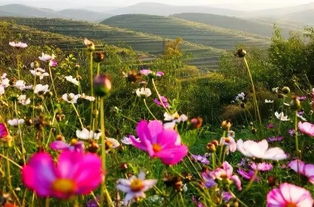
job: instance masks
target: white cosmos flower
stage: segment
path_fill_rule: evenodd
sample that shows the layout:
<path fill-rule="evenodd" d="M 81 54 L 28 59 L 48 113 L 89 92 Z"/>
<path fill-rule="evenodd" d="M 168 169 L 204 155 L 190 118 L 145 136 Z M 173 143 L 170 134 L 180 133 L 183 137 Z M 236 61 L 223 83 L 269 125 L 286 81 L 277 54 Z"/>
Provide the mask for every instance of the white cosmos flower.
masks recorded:
<path fill-rule="evenodd" d="M 9 87 L 10 85 L 10 81 L 7 77 L 7 74 L 5 73 L 1 76 L 0 85 L 3 86 L 5 88 Z"/>
<path fill-rule="evenodd" d="M 9 42 L 9 45 L 16 48 L 25 48 L 29 46 L 25 43 L 21 42 L 16 42 L 12 41 L 14 42 Z"/>
<path fill-rule="evenodd" d="M 135 91 L 137 96 L 140 97 L 145 96 L 143 97 L 147 97 L 151 96 L 152 93 L 150 89 L 148 88 L 143 88 L 145 87 L 136 89 L 136 91 Z"/>
<path fill-rule="evenodd" d="M 5 93 L 5 89 L 1 84 L 0 86 L 0 95 L 3 95 Z"/>
<path fill-rule="evenodd" d="M 137 198 L 145 198 L 145 191 L 146 191 L 153 187 L 157 182 L 157 180 L 153 179 L 151 179 L 145 180 L 145 174 L 144 172 L 140 172 L 138 176 L 139 177 L 133 176 L 128 179 L 118 179 L 116 188 L 121 191 L 126 193 L 126 195 L 122 203 L 126 206 L 129 204 L 132 199 Z"/>
<path fill-rule="evenodd" d="M 265 103 L 269 104 L 268 103 L 270 104 L 275 102 L 273 101 L 275 100 L 271 100 L 265 99 Z"/>
<path fill-rule="evenodd" d="M 131 137 L 139 142 L 140 142 L 140 139 L 135 137 L 134 135 L 129 135 L 124 137 L 120 140 L 123 144 L 128 145 L 132 145 L 133 142 L 131 141 Z"/>
<path fill-rule="evenodd" d="M 44 69 L 40 68 L 35 68 L 37 69 L 31 70 L 30 71 L 33 76 L 38 76 L 40 79 L 41 81 L 44 77 L 48 77 L 49 75 Z"/>
<path fill-rule="evenodd" d="M 242 139 L 239 139 L 237 143 L 237 150 L 239 151 L 244 155 L 248 157 L 252 157 L 269 160 L 282 160 L 287 158 L 287 156 L 284 151 L 280 148 L 279 147 L 269 148 L 268 143 L 265 139 L 259 142 L 255 142 L 251 140 L 245 141 L 244 143 Z"/>
<path fill-rule="evenodd" d="M 29 97 L 28 99 L 26 95 L 20 95 L 18 98 L 18 103 L 22 104 L 23 105 L 27 105 L 31 103 L 29 102 L 31 102 Z"/>
<path fill-rule="evenodd" d="M 286 117 L 283 112 L 279 113 L 276 111 L 275 114 L 276 118 L 280 120 L 281 121 L 289 121 L 290 119 L 289 120 L 287 115 Z"/>
<path fill-rule="evenodd" d="M 92 102 L 95 101 L 95 97 L 91 96 L 84 95 L 86 94 L 84 93 L 80 95 L 80 98 L 87 100 Z"/>
<path fill-rule="evenodd" d="M 48 91 L 49 93 L 49 86 L 46 84 L 47 85 L 37 84 L 34 89 L 34 93 L 37 94 L 41 93 L 46 94 Z"/>
<path fill-rule="evenodd" d="M 40 60 L 45 62 L 55 59 L 55 55 L 54 54 L 50 55 L 43 53 L 42 54 L 42 55 L 38 57 L 39 59 Z"/>
<path fill-rule="evenodd" d="M 114 149 L 120 146 L 120 145 L 119 141 L 113 138 L 106 138 L 105 141 L 106 148 L 107 150 Z"/>
<path fill-rule="evenodd" d="M 69 103 L 73 103 L 73 104 L 77 103 L 78 98 L 80 98 L 80 94 L 74 95 L 76 94 L 70 93 L 71 94 L 65 93 L 67 94 L 63 94 L 62 97 L 63 100 Z"/>
<path fill-rule="evenodd" d="M 17 80 L 14 85 L 14 87 L 15 87 L 20 90 L 23 91 L 23 90 L 27 90 L 32 89 L 32 87 L 34 86 L 30 85 L 27 86 L 24 80 Z"/>
<path fill-rule="evenodd" d="M 94 139 L 98 140 L 100 138 L 101 134 L 100 132 L 94 132 L 91 130 L 90 132 L 88 129 L 84 128 L 81 130 L 76 130 L 76 134 L 77 138 L 85 140 Z"/>
<path fill-rule="evenodd" d="M 16 126 L 21 125 L 25 123 L 25 120 L 24 119 L 20 119 L 14 118 L 16 119 L 8 120 L 8 124 L 11 126 Z"/>
<path fill-rule="evenodd" d="M 73 76 L 65 76 L 65 79 L 70 82 L 74 84 L 75 85 L 79 86 L 80 84 L 80 83 L 77 79 L 72 77 Z"/>
<path fill-rule="evenodd" d="M 172 114 L 171 114 L 167 112 L 165 112 L 164 115 L 164 121 L 166 121 L 166 123 L 164 123 L 164 127 L 168 129 L 172 129 L 176 126 L 175 125 L 188 120 L 188 118 L 185 114 L 179 115 L 178 112 L 176 112 Z"/>

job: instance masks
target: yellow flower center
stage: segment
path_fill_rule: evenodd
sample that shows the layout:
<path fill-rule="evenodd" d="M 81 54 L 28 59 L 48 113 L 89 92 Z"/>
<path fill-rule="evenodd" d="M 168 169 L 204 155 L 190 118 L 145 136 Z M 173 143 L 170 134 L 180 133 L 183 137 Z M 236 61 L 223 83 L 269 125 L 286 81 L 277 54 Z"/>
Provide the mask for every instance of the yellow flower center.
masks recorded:
<path fill-rule="evenodd" d="M 287 207 L 297 207 L 296 203 L 289 202 L 284 206 Z"/>
<path fill-rule="evenodd" d="M 106 149 L 111 149 L 113 147 L 113 143 L 109 140 L 105 140 L 105 145 Z"/>
<path fill-rule="evenodd" d="M 145 187 L 143 181 L 139 179 L 135 178 L 137 179 L 133 179 L 131 182 L 130 187 L 133 192 L 138 192 L 140 191 Z"/>
<path fill-rule="evenodd" d="M 64 179 L 60 178 L 62 179 L 58 179 L 53 182 L 52 186 L 53 190 L 54 190 L 58 192 L 67 194 L 72 193 L 75 191 L 76 187 L 76 185 L 74 181 L 69 179 Z"/>
<path fill-rule="evenodd" d="M 161 151 L 162 149 L 162 147 L 158 144 L 153 144 L 152 148 L 153 146 L 153 150 L 155 153 Z"/>

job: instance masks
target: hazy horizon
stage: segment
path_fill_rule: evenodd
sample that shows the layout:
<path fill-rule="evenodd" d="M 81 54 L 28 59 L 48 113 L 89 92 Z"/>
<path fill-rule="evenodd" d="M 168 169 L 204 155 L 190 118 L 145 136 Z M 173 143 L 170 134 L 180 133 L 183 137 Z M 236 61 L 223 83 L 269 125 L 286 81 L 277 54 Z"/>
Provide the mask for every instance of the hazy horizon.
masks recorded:
<path fill-rule="evenodd" d="M 314 0 L 256 0 L 193 0 L 195 1 L 187 0 L 174 0 L 170 2 L 165 0 L 115 0 L 114 2 L 110 2 L 102 0 L 88 0 L 90 1 L 82 0 L 0 0 L 0 5 L 13 4 L 22 4 L 35 7 L 56 9 L 79 8 L 106 7 L 111 8 L 117 8 L 124 7 L 132 5 L 139 3 L 151 2 L 158 3 L 181 6 L 199 6 L 204 5 L 209 6 L 229 9 L 244 10 L 252 10 L 265 9 L 287 7 L 305 4 L 314 2 Z"/>

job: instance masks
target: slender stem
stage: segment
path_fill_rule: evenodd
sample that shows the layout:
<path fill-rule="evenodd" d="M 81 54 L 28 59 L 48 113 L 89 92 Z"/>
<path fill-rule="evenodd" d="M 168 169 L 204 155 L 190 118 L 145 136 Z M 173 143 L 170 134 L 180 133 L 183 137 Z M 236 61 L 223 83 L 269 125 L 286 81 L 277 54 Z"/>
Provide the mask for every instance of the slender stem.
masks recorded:
<path fill-rule="evenodd" d="M 92 50 L 89 54 L 89 65 L 90 81 L 90 95 L 93 96 L 94 96 L 94 90 L 93 81 L 94 77 L 93 70 L 93 54 Z M 90 104 L 91 109 L 89 110 L 91 110 L 90 115 L 90 125 L 92 128 L 93 122 L 93 118 L 94 108 L 94 104 L 92 101 Z"/>
<path fill-rule="evenodd" d="M 253 100 L 255 107 L 255 108 L 259 122 L 260 126 L 262 126 L 262 122 L 261 118 L 258 104 L 257 99 L 255 87 L 251 72 L 247 61 L 245 57 L 243 59 L 248 73 L 252 88 L 253 94 Z"/>
<path fill-rule="evenodd" d="M 22 166 L 21 166 L 17 163 L 8 157 L 2 154 L 0 154 L 0 158 L 1 157 L 12 163 L 12 164 L 21 169 L 22 169 Z"/>
<path fill-rule="evenodd" d="M 55 97 L 58 97 L 55 86 L 54 81 L 52 74 L 51 68 L 52 67 L 48 66 L 49 74 L 51 79 L 52 85 L 52 86 L 54 93 Z"/>
<path fill-rule="evenodd" d="M 295 126 L 294 124 L 295 135 L 294 133 L 295 138 L 296 152 L 299 159 L 301 159 L 301 152 L 299 148 L 298 132 L 298 120 L 297 111 L 295 111 L 295 118 L 294 122 Z"/>
<path fill-rule="evenodd" d="M 169 111 L 167 107 L 165 106 L 160 94 L 158 90 L 154 81 L 154 79 L 152 79 L 152 83 L 157 95 L 160 102 L 164 109 L 169 113 Z"/>
<path fill-rule="evenodd" d="M 157 120 L 157 119 L 148 106 L 145 98 L 143 100 L 144 104 L 148 111 L 155 120 Z"/>
<path fill-rule="evenodd" d="M 73 104 L 75 103 L 71 103 L 72 107 L 73 105 L 74 111 L 75 111 L 80 123 L 82 130 L 84 127 L 84 126 L 80 117 L 80 115 L 75 105 Z"/>
<path fill-rule="evenodd" d="M 45 200 L 45 207 L 49 207 L 49 202 L 50 204 L 49 200 L 50 201 L 48 196 Z"/>

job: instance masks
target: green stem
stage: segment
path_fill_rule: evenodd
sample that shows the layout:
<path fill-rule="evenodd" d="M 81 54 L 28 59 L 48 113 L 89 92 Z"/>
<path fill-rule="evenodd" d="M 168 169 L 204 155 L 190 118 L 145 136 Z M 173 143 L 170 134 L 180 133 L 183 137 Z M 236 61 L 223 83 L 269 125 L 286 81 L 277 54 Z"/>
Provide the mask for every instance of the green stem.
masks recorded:
<path fill-rule="evenodd" d="M 148 111 L 155 120 L 157 120 L 157 119 L 148 106 L 145 98 L 143 99 L 144 103 L 144 104 Z"/>
<path fill-rule="evenodd" d="M 80 117 L 80 115 L 75 105 L 73 104 L 75 103 L 71 103 L 71 104 L 74 109 L 74 111 L 75 111 L 79 121 L 82 129 L 84 128 L 84 126 Z"/>
<path fill-rule="evenodd" d="M 154 81 L 154 79 L 152 79 L 152 82 L 154 89 L 155 90 L 159 100 L 164 109 L 169 113 L 170 113 L 168 109 L 164 104 L 162 100 L 161 96 L 158 90 Z"/>
<path fill-rule="evenodd" d="M 51 69 L 50 65 L 49 67 L 48 65 L 49 75 L 51 79 L 52 86 L 54 93 L 55 97 L 58 97 L 55 86 L 53 77 Z"/>
<path fill-rule="evenodd" d="M 254 83 L 250 69 L 247 61 L 245 57 L 243 59 L 248 73 L 251 84 L 252 89 L 253 93 L 253 101 L 255 106 L 255 110 L 259 121 L 260 126 L 262 126 L 262 122 L 260 114 L 260 112 L 257 100 L 256 92 Z"/>
<path fill-rule="evenodd" d="M 93 52 L 90 52 L 89 55 L 89 65 L 90 81 L 90 95 L 93 96 L 94 96 L 94 89 L 93 82 L 94 78 L 93 69 Z M 94 104 L 92 101 L 90 104 L 91 109 L 89 110 L 91 110 L 90 115 L 90 125 L 92 128 L 93 116 L 94 108 Z"/>
<path fill-rule="evenodd" d="M 295 111 L 295 115 L 294 126 L 295 134 L 295 138 L 296 152 L 299 159 L 301 159 L 301 152 L 299 148 L 298 132 L 298 120 L 297 111 Z"/>

